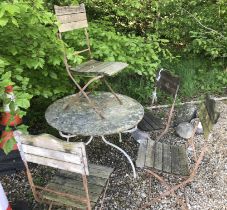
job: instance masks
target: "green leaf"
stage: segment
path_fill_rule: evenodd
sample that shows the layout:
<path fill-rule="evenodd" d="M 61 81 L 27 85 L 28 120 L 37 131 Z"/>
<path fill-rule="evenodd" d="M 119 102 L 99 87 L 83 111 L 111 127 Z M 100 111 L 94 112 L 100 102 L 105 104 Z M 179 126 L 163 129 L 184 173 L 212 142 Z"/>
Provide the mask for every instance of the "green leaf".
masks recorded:
<path fill-rule="evenodd" d="M 58 77 L 56 73 L 52 72 L 50 72 L 50 77 L 54 79 L 57 79 Z"/>
<path fill-rule="evenodd" d="M 30 107 L 30 103 L 28 99 L 17 99 L 16 102 L 17 106 L 23 108 L 27 109 L 28 108 Z"/>
<path fill-rule="evenodd" d="M 13 16 L 12 19 L 12 23 L 18 27 L 19 27 L 19 25 L 17 21 Z"/>
<path fill-rule="evenodd" d="M 13 137 L 8 140 L 6 142 L 3 146 L 3 150 L 5 153 L 6 154 L 7 154 L 13 150 L 13 147 L 16 143 L 16 141 L 14 137 Z"/>
<path fill-rule="evenodd" d="M 1 17 L 0 20 L 0 26 L 4 27 L 8 22 L 8 18 L 4 17 Z"/>

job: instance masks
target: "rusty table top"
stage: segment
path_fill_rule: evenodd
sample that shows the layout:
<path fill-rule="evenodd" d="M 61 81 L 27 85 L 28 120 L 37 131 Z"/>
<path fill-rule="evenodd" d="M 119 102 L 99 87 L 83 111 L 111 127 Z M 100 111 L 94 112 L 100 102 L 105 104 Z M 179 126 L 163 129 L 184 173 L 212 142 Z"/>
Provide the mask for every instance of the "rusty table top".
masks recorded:
<path fill-rule="evenodd" d="M 123 104 L 121 106 L 112 93 L 106 92 L 96 92 L 89 95 L 89 97 L 100 111 L 101 111 L 105 119 L 102 119 L 94 110 L 84 97 L 78 98 L 77 94 L 68 96 L 58 100 L 48 107 L 45 114 L 46 119 L 48 123 L 59 131 L 70 134 L 86 136 L 102 136 L 111 134 L 120 133 L 136 126 L 142 118 L 144 114 L 144 110 L 141 104 L 140 104 L 135 100 L 125 95 L 117 94 L 121 100 Z"/>

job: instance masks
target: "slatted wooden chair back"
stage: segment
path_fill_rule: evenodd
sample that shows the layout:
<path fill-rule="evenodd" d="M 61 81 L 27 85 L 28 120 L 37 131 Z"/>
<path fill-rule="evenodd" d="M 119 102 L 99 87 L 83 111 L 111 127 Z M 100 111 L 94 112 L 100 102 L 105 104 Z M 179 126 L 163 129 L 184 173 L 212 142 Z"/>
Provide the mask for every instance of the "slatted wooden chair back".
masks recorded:
<path fill-rule="evenodd" d="M 27 135 L 21 133 L 17 131 L 13 133 L 18 143 L 19 149 L 26 168 L 29 181 L 32 188 L 33 193 L 36 200 L 40 202 L 40 194 L 37 190 L 45 191 L 58 194 L 61 193 L 56 191 L 52 192 L 54 190 L 49 190 L 48 187 L 44 188 L 40 186 L 35 185 L 33 182 L 32 176 L 28 166 L 27 162 L 30 162 L 54 168 L 60 169 L 71 172 L 78 173 L 82 175 L 83 179 L 84 188 L 86 192 L 86 197 L 82 199 L 85 200 L 87 203 L 90 208 L 90 203 L 87 184 L 86 175 L 89 175 L 87 160 L 86 155 L 85 147 L 84 143 L 75 143 L 65 142 L 58 139 L 48 134 L 42 134 L 37 136 Z M 62 196 L 72 198 L 72 196 L 62 193 Z M 74 196 L 75 200 L 81 200 L 81 198 Z M 46 202 L 49 203 L 49 201 Z"/>
<path fill-rule="evenodd" d="M 54 8 L 57 19 L 60 24 L 59 28 L 60 38 L 62 37 L 61 34 L 63 32 L 72 31 L 76 29 L 80 29 L 83 28 L 85 32 L 85 33 L 87 48 L 76 52 L 78 54 L 88 51 L 91 58 L 91 54 L 89 36 L 87 31 L 88 23 L 86 14 L 85 5 L 83 4 L 78 5 L 80 6 L 56 6 L 55 4 Z"/>
<path fill-rule="evenodd" d="M 175 76 L 172 75 L 169 71 L 165 70 L 160 70 L 157 76 L 157 79 L 156 86 L 167 93 L 168 93 L 174 96 L 176 93 L 178 91 L 180 82 L 179 77 Z"/>
<path fill-rule="evenodd" d="M 170 109 L 166 126 L 163 132 L 158 136 L 156 140 L 158 141 L 159 140 L 166 134 L 169 128 L 171 121 L 177 96 L 180 84 L 180 80 L 179 77 L 175 76 L 172 75 L 169 71 L 162 69 L 158 72 L 158 74 L 156 80 L 155 95 L 156 93 L 156 89 L 159 88 L 167 93 L 168 93 L 174 96 L 173 104 L 172 105 Z M 154 103 L 154 99 L 153 97 L 152 104 Z M 156 95 L 155 96 L 156 98 Z"/>

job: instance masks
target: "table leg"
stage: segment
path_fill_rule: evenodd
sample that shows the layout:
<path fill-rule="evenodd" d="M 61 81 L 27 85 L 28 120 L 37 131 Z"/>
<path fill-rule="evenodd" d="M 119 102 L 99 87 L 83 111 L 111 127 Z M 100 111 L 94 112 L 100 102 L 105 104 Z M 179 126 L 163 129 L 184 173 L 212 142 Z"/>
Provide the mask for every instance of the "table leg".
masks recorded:
<path fill-rule="evenodd" d="M 121 144 L 122 140 L 122 135 L 123 134 L 119 133 L 119 141 Z"/>
<path fill-rule="evenodd" d="M 135 167 L 129 155 L 122 149 L 116 145 L 111 143 L 106 140 L 104 136 L 101 136 L 103 141 L 107 144 L 117 149 L 124 154 L 130 163 L 132 167 L 134 178 L 136 178 L 136 172 Z"/>
<path fill-rule="evenodd" d="M 77 136 L 77 135 L 63 134 L 60 130 L 59 132 L 60 136 L 66 138 L 67 140 L 68 143 L 69 141 L 69 139 Z"/>
<path fill-rule="evenodd" d="M 84 144 L 87 145 L 93 140 L 93 136 L 90 136 L 90 139 Z"/>

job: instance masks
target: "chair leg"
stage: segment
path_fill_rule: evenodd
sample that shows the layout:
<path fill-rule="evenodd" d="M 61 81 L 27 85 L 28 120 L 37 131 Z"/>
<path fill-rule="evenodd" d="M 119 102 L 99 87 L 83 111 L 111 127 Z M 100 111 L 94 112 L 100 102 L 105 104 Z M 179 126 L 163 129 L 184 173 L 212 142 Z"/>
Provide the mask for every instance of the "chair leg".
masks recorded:
<path fill-rule="evenodd" d="M 158 141 L 168 132 L 170 125 L 174 109 L 177 96 L 178 90 L 179 90 L 179 86 L 178 84 L 177 90 L 176 90 L 173 103 L 169 112 L 168 119 L 166 126 L 163 132 L 157 137 L 156 141 Z"/>
<path fill-rule="evenodd" d="M 88 187 L 87 179 L 86 175 L 82 175 L 83 182 L 83 186 L 86 194 L 87 200 L 87 209 L 90 210 L 91 210 L 91 205 L 89 196 Z"/>
<path fill-rule="evenodd" d="M 53 205 L 53 202 L 51 202 L 49 206 L 48 210 L 51 210 Z"/>
<path fill-rule="evenodd" d="M 104 82 L 111 92 L 115 97 L 120 104 L 121 106 L 123 104 L 119 97 L 117 95 L 109 84 L 105 78 L 103 78 Z"/>

